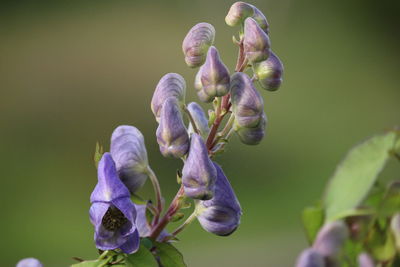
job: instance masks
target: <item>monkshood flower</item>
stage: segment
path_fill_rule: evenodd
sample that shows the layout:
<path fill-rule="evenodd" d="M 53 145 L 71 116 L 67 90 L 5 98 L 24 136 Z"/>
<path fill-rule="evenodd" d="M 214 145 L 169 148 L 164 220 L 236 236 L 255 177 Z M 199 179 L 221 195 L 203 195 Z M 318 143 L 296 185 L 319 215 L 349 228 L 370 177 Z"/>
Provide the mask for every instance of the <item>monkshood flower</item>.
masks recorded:
<path fill-rule="evenodd" d="M 344 243 L 349 235 L 349 231 L 346 225 L 343 221 L 333 221 L 335 222 L 330 222 L 324 225 L 320 230 L 313 245 L 313 248 L 326 258 L 334 261 L 338 256 Z"/>
<path fill-rule="evenodd" d="M 136 217 L 136 212 L 135 207 L 131 200 L 129 191 L 119 178 L 114 162 L 110 153 L 104 153 L 98 165 L 98 182 L 94 190 L 91 195 L 90 200 L 92 204 L 89 212 L 91 222 L 95 228 L 95 232 L 94 236 L 97 249 L 106 250 L 120 249 L 125 253 L 131 254 L 138 250 L 139 244 L 139 234 L 135 223 Z"/>
<path fill-rule="evenodd" d="M 253 67 L 254 72 L 257 77 L 258 81 L 263 88 L 270 91 L 276 91 L 280 86 L 282 82 L 283 69 L 283 65 L 279 58 L 271 51 L 269 56 L 267 60 L 254 64 Z"/>
<path fill-rule="evenodd" d="M 137 214 L 136 219 L 136 225 L 139 232 L 140 237 L 146 237 L 150 236 L 151 232 L 151 228 L 146 217 L 146 205 L 144 205 L 134 204 L 136 209 Z M 166 237 L 171 235 L 165 230 L 163 230 L 160 234 L 157 239 L 159 242 L 165 238 Z"/>
<path fill-rule="evenodd" d="M 254 6 L 250 4 L 243 2 L 235 2 L 231 7 L 225 19 L 225 22 L 230 26 L 235 27 L 233 26 L 243 25 L 244 22 L 247 17 L 252 17 L 267 34 L 269 30 L 269 25 L 266 18 L 262 12 Z"/>
<path fill-rule="evenodd" d="M 156 88 L 151 101 L 151 108 L 154 115 L 157 121 L 159 121 L 162 106 L 167 98 L 174 97 L 178 100 L 181 105 L 184 105 L 185 99 L 186 87 L 186 83 L 183 77 L 176 73 L 168 73 L 161 78 Z"/>
<path fill-rule="evenodd" d="M 142 187 L 148 176 L 148 160 L 146 148 L 144 142 L 144 137 L 138 129 L 132 126 L 123 125 L 117 127 L 112 134 L 111 139 L 110 152 L 115 163 L 119 177 L 132 194 Z"/>
<path fill-rule="evenodd" d="M 267 122 L 267 119 L 265 114 L 263 112 L 263 115 L 258 125 L 254 127 L 239 127 L 235 128 L 236 133 L 238 136 L 241 142 L 248 145 L 255 145 L 259 144 L 264 137 L 265 135 L 265 130 Z"/>
<path fill-rule="evenodd" d="M 211 46 L 208 51 L 205 63 L 201 68 L 200 77 L 201 86 L 205 93 L 213 98 L 216 97 L 223 96 L 229 93 L 230 78 L 229 71 L 225 65 L 221 60 L 219 56 L 218 50 L 213 46 Z"/>
<path fill-rule="evenodd" d="M 196 199 L 207 200 L 213 197 L 215 183 L 217 176 L 217 172 L 213 164 L 208 155 L 208 151 L 206 146 L 203 140 L 199 134 L 193 133 L 191 137 L 191 140 L 189 153 L 182 170 L 182 183 L 184 187 L 185 195 L 191 198 Z"/>
<path fill-rule="evenodd" d="M 195 102 L 192 102 L 187 105 L 187 109 L 188 109 L 202 137 L 205 138 L 208 136 L 210 129 L 208 124 L 208 120 L 205 113 L 202 108 L 199 104 Z M 193 128 L 190 122 L 188 129 L 189 134 L 195 133 L 194 132 Z"/>
<path fill-rule="evenodd" d="M 213 162 L 215 168 L 217 171 L 217 177 L 213 199 L 198 202 L 196 209 L 198 213 L 197 217 L 202 227 L 207 231 L 217 235 L 224 236 L 230 235 L 236 230 L 240 223 L 240 218 L 242 213 L 240 205 L 232 188 L 228 180 L 220 166 Z"/>
<path fill-rule="evenodd" d="M 319 253 L 313 249 L 312 248 L 308 248 L 301 253 L 297 260 L 296 267 L 324 267 L 326 266 L 324 257 Z"/>
<path fill-rule="evenodd" d="M 159 125 L 156 132 L 157 140 L 161 152 L 163 156 L 168 157 L 180 158 L 184 156 L 188 151 L 189 147 L 189 138 L 188 133 L 183 121 L 182 116 L 177 99 L 173 97 L 169 97 L 163 104 L 161 112 Z"/>
<path fill-rule="evenodd" d="M 268 59 L 270 52 L 270 40 L 268 36 L 260 27 L 256 21 L 252 18 L 248 18 L 245 20 L 244 31 L 244 42 L 243 40 L 244 48 L 244 52 L 248 60 L 253 64 Z"/>
<path fill-rule="evenodd" d="M 259 9 L 254 6 L 253 5 L 254 13 L 252 17 L 258 24 L 263 31 L 267 34 L 269 33 L 269 24 L 265 16 Z"/>
<path fill-rule="evenodd" d="M 38 260 L 34 258 L 26 258 L 21 260 L 17 263 L 16 267 L 43 267 L 42 263 Z"/>
<path fill-rule="evenodd" d="M 235 118 L 236 129 L 239 129 L 241 127 L 255 127 L 259 125 L 264 113 L 264 106 L 263 99 L 259 93 L 254 86 L 250 78 L 244 73 L 239 72 L 232 75 L 231 82 L 231 97 L 232 107 Z"/>
<path fill-rule="evenodd" d="M 195 79 L 194 86 L 197 92 L 197 95 L 200 100 L 201 101 L 206 103 L 213 102 L 211 101 L 215 98 L 211 95 L 209 95 L 204 91 L 203 86 L 201 80 L 202 67 L 201 66 L 198 72 L 195 77 Z"/>
<path fill-rule="evenodd" d="M 184 39 L 182 46 L 182 49 L 185 57 L 185 61 L 188 66 L 192 68 L 201 66 L 204 63 L 208 48 L 214 43 L 215 33 L 215 29 L 211 24 L 202 22 L 204 23 L 199 23 L 192 27 L 189 31 Z"/>
<path fill-rule="evenodd" d="M 364 252 L 362 253 L 360 253 L 358 257 L 358 261 L 359 267 L 374 267 L 376 266 L 373 260 L 369 254 Z"/>

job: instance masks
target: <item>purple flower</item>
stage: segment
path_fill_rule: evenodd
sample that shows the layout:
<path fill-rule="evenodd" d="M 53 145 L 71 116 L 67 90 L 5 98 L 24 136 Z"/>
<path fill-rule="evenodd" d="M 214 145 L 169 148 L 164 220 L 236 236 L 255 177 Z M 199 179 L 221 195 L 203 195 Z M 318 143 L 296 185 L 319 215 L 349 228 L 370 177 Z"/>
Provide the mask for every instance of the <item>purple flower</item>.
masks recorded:
<path fill-rule="evenodd" d="M 186 87 L 186 83 L 183 77 L 176 73 L 168 73 L 161 78 L 156 88 L 151 101 L 151 108 L 156 119 L 158 122 L 160 115 L 162 106 L 167 98 L 171 97 L 175 97 L 182 106 L 185 100 Z"/>
<path fill-rule="evenodd" d="M 17 263 L 16 267 L 43 267 L 42 263 L 38 260 L 34 258 L 26 258 L 21 260 Z"/>
<path fill-rule="evenodd" d="M 227 68 L 221 60 L 219 56 L 218 50 L 213 46 L 211 46 L 207 53 L 207 57 L 205 63 L 201 68 L 200 78 L 202 89 L 208 95 L 213 98 L 226 95 L 229 91 L 230 76 Z"/>
<path fill-rule="evenodd" d="M 113 160 L 110 153 L 104 153 L 104 154 L 98 165 L 98 182 L 94 190 L 91 195 L 90 200 L 92 204 L 89 212 L 91 222 L 95 228 L 95 232 L 94 237 L 97 248 L 103 250 L 121 249 L 125 253 L 131 254 L 138 250 L 139 244 L 139 234 L 135 224 L 136 216 L 136 211 L 134 205 L 130 199 L 130 195 L 129 191 L 118 177 L 117 171 Z"/>
<path fill-rule="evenodd" d="M 204 89 L 203 86 L 201 79 L 202 73 L 202 68 L 201 66 L 198 72 L 195 77 L 195 79 L 194 86 L 197 92 L 198 97 L 200 100 L 201 101 L 207 103 L 211 102 L 214 98 L 214 96 L 210 95 L 207 94 Z"/>
<path fill-rule="evenodd" d="M 212 163 L 217 171 L 217 178 L 215 186 L 215 190 L 213 198 L 209 200 L 199 202 L 196 208 L 199 213 L 197 217 L 201 225 L 206 231 L 222 236 L 227 236 L 234 232 L 240 224 L 240 218 L 242 213 L 240 205 L 230 184 L 221 167 L 217 163 Z"/>
<path fill-rule="evenodd" d="M 178 102 L 177 102 L 176 98 L 170 97 L 164 103 L 161 112 L 160 118 L 160 122 L 156 132 L 157 139 L 162 155 L 166 157 L 172 157 L 179 158 L 184 156 L 187 152 L 189 148 L 189 138 L 188 133 L 183 121 Z"/>
<path fill-rule="evenodd" d="M 113 159 L 114 159 L 117 171 L 120 178 L 131 193 L 133 193 L 143 186 L 148 176 L 148 161 L 146 148 L 144 142 L 144 137 L 138 129 L 132 126 L 123 125 L 116 128 L 113 133 L 111 139 L 110 151 Z"/>
<path fill-rule="evenodd" d="M 150 236 L 151 232 L 151 228 L 148 221 L 147 222 L 146 213 L 146 205 L 144 205 L 134 204 L 137 212 L 136 221 L 136 225 L 139 232 L 140 237 L 146 237 Z M 157 241 L 161 241 L 166 237 L 171 235 L 165 230 L 163 230 L 160 234 L 157 239 Z"/>
<path fill-rule="evenodd" d="M 312 248 L 308 248 L 302 252 L 297 260 L 296 267 L 324 267 L 326 266 L 324 257 L 319 253 L 313 249 Z"/>
<path fill-rule="evenodd" d="M 263 114 L 263 115 L 259 123 L 259 124 L 254 127 L 239 127 L 235 130 L 237 135 L 238 135 L 241 142 L 248 145 L 255 145 L 259 144 L 264 137 L 265 135 L 265 131 L 267 120 L 267 119 L 264 113 Z"/>
<path fill-rule="evenodd" d="M 256 75 L 261 86 L 265 89 L 271 91 L 276 91 L 280 86 L 282 82 L 282 77 L 284 69 L 283 70 L 283 65 L 279 58 L 271 51 L 270 55 L 267 60 L 257 63 L 253 67 L 254 72 Z"/>
<path fill-rule="evenodd" d="M 185 195 L 191 198 L 204 200 L 213 198 L 214 187 L 217 174 L 216 170 L 213 164 L 208 155 L 208 151 L 206 146 L 203 140 L 199 134 L 193 133 L 191 139 L 189 154 L 185 162 L 184 166 L 182 170 L 182 183 L 184 186 Z"/>
<path fill-rule="evenodd" d="M 215 36 L 215 29 L 211 24 L 202 22 L 204 23 L 199 23 L 192 27 L 189 31 L 184 39 L 182 46 L 182 49 L 185 57 L 185 61 L 189 67 L 193 67 L 192 68 L 201 66 L 204 63 L 207 51 L 210 46 L 213 45 Z"/>
<path fill-rule="evenodd" d="M 359 254 L 358 259 L 359 267 L 374 267 L 376 266 L 373 260 L 369 254 L 364 252 Z"/>
<path fill-rule="evenodd" d="M 254 13 L 252 17 L 258 24 L 263 31 L 267 34 L 269 33 L 269 24 L 265 16 L 259 9 L 254 6 L 253 5 Z"/>
<path fill-rule="evenodd" d="M 335 222 L 330 222 L 324 225 L 320 230 L 314 242 L 313 247 L 319 253 L 328 259 L 334 261 L 337 257 L 344 243 L 349 235 L 349 231 L 346 225 L 343 221 L 333 221 Z"/>
<path fill-rule="evenodd" d="M 243 2 L 235 2 L 231 7 L 225 19 L 225 21 L 228 25 L 233 27 L 234 26 L 243 25 L 244 22 L 246 18 L 250 17 L 254 19 L 259 25 L 261 29 L 263 29 L 264 32 L 268 34 L 269 30 L 269 25 L 267 20 L 263 13 L 253 5 Z"/>
<path fill-rule="evenodd" d="M 208 124 L 208 120 L 202 108 L 199 104 L 195 102 L 192 102 L 188 104 L 187 108 L 189 111 L 202 137 L 205 138 L 208 136 L 210 129 Z M 189 134 L 194 133 L 193 127 L 190 123 L 189 126 L 188 130 Z"/>
<path fill-rule="evenodd" d="M 270 41 L 268 36 L 253 18 L 248 18 L 245 20 L 244 31 L 244 42 L 243 40 L 244 48 L 244 52 L 248 60 L 252 63 L 256 63 L 267 59 L 270 53 Z"/>

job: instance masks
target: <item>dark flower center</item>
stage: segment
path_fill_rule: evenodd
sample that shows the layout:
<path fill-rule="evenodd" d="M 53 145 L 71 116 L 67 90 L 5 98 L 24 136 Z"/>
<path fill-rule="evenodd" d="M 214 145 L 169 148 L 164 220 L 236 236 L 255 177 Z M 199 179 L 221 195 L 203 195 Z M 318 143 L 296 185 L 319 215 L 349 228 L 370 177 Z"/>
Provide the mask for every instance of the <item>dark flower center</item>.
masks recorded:
<path fill-rule="evenodd" d="M 120 210 L 114 207 L 110 207 L 107 211 L 103 217 L 102 222 L 102 224 L 106 230 L 114 231 L 118 229 L 126 223 L 128 222 L 127 218 L 124 215 Z"/>

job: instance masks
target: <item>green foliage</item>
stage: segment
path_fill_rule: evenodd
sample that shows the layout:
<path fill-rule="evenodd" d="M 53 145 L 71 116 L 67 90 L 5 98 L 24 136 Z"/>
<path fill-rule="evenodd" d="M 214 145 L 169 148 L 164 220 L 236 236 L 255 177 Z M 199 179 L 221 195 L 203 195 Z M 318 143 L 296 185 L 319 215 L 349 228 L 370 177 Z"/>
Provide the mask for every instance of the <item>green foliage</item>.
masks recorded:
<path fill-rule="evenodd" d="M 128 255 L 126 259 L 125 266 L 130 267 L 158 267 L 158 264 L 154 256 L 145 245 L 141 244 L 139 249 L 136 253 Z"/>
<path fill-rule="evenodd" d="M 318 205 L 319 206 L 314 206 L 305 208 L 303 211 L 302 215 L 302 219 L 303 225 L 305 229 L 307 238 L 310 244 L 312 244 L 319 230 L 323 224 L 324 220 L 324 212 L 322 208 Z"/>
<path fill-rule="evenodd" d="M 341 217 L 346 213 L 356 208 L 365 198 L 376 181 L 386 162 L 390 156 L 389 152 L 393 150 L 396 141 L 398 136 L 393 130 L 384 134 L 373 137 L 353 148 L 347 155 L 337 168 L 328 186 L 324 200 L 324 204 L 325 208 L 327 221 L 333 221 Z"/>
<path fill-rule="evenodd" d="M 186 267 L 182 254 L 172 245 L 168 243 L 155 243 L 157 254 L 163 267 Z"/>
<path fill-rule="evenodd" d="M 91 261 L 84 261 L 77 264 L 74 264 L 70 267 L 97 267 L 103 265 L 101 264 L 106 264 L 106 260 L 95 260 Z"/>
<path fill-rule="evenodd" d="M 385 262 L 393 260 L 396 254 L 395 241 L 390 229 L 389 224 L 382 220 L 381 219 L 380 223 L 376 223 L 371 230 L 367 242 L 366 246 L 370 251 L 372 256 L 379 261 Z"/>

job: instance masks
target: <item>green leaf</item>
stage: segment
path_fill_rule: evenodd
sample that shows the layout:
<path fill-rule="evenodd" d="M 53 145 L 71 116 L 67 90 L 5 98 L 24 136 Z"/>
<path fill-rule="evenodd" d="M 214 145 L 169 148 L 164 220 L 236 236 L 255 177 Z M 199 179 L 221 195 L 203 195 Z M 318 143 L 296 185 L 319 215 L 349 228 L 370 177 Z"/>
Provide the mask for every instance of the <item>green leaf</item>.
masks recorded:
<path fill-rule="evenodd" d="M 146 205 L 147 203 L 147 201 L 142 198 L 138 195 L 134 194 L 131 194 L 131 198 L 132 202 L 136 203 L 134 204 L 142 205 Z"/>
<path fill-rule="evenodd" d="M 374 228 L 372 229 L 366 245 L 372 256 L 379 261 L 390 261 L 395 258 L 396 252 L 395 241 L 390 229 L 387 225 L 382 225 L 376 224 Z"/>
<path fill-rule="evenodd" d="M 142 237 L 140 243 L 146 247 L 146 248 L 150 250 L 153 246 L 153 243 L 149 238 L 145 237 L 143 239 Z"/>
<path fill-rule="evenodd" d="M 161 263 L 163 267 L 186 267 L 186 265 L 184 262 L 182 254 L 178 251 L 175 247 L 168 243 L 156 243 L 155 245 L 157 249 L 157 255 L 159 256 Z"/>
<path fill-rule="evenodd" d="M 313 207 L 308 207 L 304 209 L 302 215 L 302 219 L 303 225 L 305 229 L 307 238 L 309 242 L 309 244 L 312 244 L 320 228 L 323 224 L 324 218 L 324 212 L 322 208 L 317 206 Z"/>
<path fill-rule="evenodd" d="M 378 216 L 383 217 L 389 217 L 396 213 L 400 211 L 400 182 L 396 181 L 391 184 L 388 189 L 381 202 L 380 206 L 378 210 Z"/>
<path fill-rule="evenodd" d="M 128 255 L 125 264 L 128 267 L 158 267 L 158 264 L 154 256 L 149 250 L 148 248 L 142 244 L 141 243 L 139 250 L 133 254 Z"/>
<path fill-rule="evenodd" d="M 346 213 L 349 210 L 355 209 L 365 198 L 378 177 L 390 155 L 389 153 L 393 148 L 397 137 L 395 132 L 391 131 L 384 134 L 373 137 L 351 149 L 344 159 L 339 165 L 329 183 L 325 194 L 324 203 L 327 221 L 333 221 L 337 219 L 339 215 Z"/>
<path fill-rule="evenodd" d="M 96 267 L 100 265 L 105 263 L 107 261 L 103 260 L 95 260 L 91 261 L 85 261 L 75 264 L 71 265 L 71 267 Z"/>

